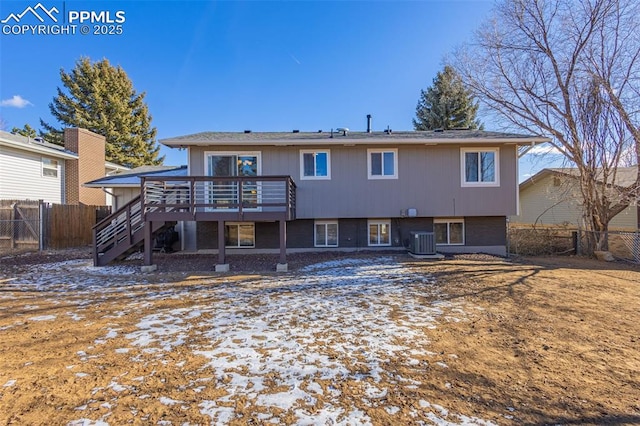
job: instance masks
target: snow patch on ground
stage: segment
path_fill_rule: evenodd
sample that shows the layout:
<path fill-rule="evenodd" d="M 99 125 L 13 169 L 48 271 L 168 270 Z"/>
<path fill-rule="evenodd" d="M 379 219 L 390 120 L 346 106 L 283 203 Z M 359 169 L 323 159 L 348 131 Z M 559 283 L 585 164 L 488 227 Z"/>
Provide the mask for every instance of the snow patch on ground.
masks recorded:
<path fill-rule="evenodd" d="M 429 349 L 428 330 L 433 329 L 446 310 L 450 321 L 458 321 L 466 315 L 455 303 L 437 298 L 439 291 L 434 278 L 389 256 L 374 258 L 352 258 L 309 265 L 292 275 L 271 275 L 221 284 L 217 277 L 188 292 L 177 287 L 147 286 L 143 298 L 133 296 L 122 312 L 108 313 L 114 324 L 93 344 L 101 345 L 112 339 L 125 337 L 131 346 L 164 362 L 163 357 L 188 342 L 192 353 L 203 356 L 214 377 L 194 381 L 191 390 L 197 394 L 212 385 L 225 390 L 226 394 L 216 399 L 199 401 L 197 408 L 217 425 L 236 420 L 235 402 L 239 399 L 256 408 L 263 423 L 280 423 L 279 417 L 272 412 L 288 412 L 296 416 L 296 424 L 373 424 L 367 413 L 355 407 L 382 407 L 392 417 L 403 409 L 385 403 L 389 394 L 403 388 L 410 392 L 422 383 L 386 370 L 391 360 L 419 369 L 425 358 L 436 356 Z M 54 292 L 62 298 L 73 291 L 78 309 L 87 309 L 90 301 L 116 294 L 122 299 L 132 295 L 132 286 L 144 287 L 146 275 L 138 274 L 136 267 L 124 266 L 95 268 L 84 259 L 35 266 L 15 279 L 0 283 L 0 289 L 23 289 Z M 450 414 L 446 408 L 421 400 L 412 414 L 439 425 L 466 424 L 492 425 L 484 420 Z M 158 308 L 139 320 L 134 331 L 122 334 L 117 321 L 131 312 L 152 307 L 160 300 L 189 298 L 185 308 L 173 309 Z M 116 393 L 134 390 L 131 386 L 121 385 L 115 378 L 104 387 Z M 348 396 L 334 384 L 346 382 L 361 389 Z M 109 412 L 100 421 L 78 419 L 69 425 L 104 425 Z M 171 407 L 185 402 L 160 395 L 160 403 Z M 71 309 L 63 315 L 77 322 L 83 319 L 81 313 Z M 29 318 L 33 321 L 55 321 L 55 314 Z M 77 351 L 80 361 L 87 362 L 97 356 Z M 129 347 L 115 349 L 117 354 L 128 354 Z M 436 365 L 447 369 L 445 362 L 437 361 Z M 274 388 L 279 390 L 273 394 L 264 391 Z M 75 377 L 86 377 L 80 371 Z M 142 360 L 136 356 L 130 362 Z"/>

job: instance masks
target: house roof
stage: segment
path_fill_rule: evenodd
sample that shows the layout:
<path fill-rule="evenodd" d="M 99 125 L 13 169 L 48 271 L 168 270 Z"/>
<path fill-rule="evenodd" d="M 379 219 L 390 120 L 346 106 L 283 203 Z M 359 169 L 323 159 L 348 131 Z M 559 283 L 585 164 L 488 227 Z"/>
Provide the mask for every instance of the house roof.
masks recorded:
<path fill-rule="evenodd" d="M 105 168 L 107 172 L 107 173 L 111 173 L 125 171 L 131 170 L 130 167 L 124 166 L 116 163 L 105 161 Z"/>
<path fill-rule="evenodd" d="M 273 145 L 277 146 L 294 145 L 352 145 L 365 144 L 369 145 L 398 144 L 426 144 L 430 145 L 445 144 L 477 144 L 498 143 L 524 145 L 524 144 L 550 142 L 549 138 L 540 136 L 473 130 L 446 130 L 444 131 L 410 131 L 358 132 L 344 131 L 289 132 L 206 132 L 164 139 L 158 142 L 170 147 L 202 146 L 213 145 Z"/>
<path fill-rule="evenodd" d="M 544 168 L 533 176 L 522 182 L 519 186 L 520 190 L 526 189 L 547 176 L 552 175 L 560 175 L 574 178 L 578 178 L 580 175 L 577 168 Z M 618 167 L 616 173 L 616 184 L 618 187 L 627 188 L 633 185 L 636 181 L 638 171 L 638 167 Z"/>
<path fill-rule="evenodd" d="M 58 158 L 69 159 L 78 159 L 79 157 L 77 153 L 68 150 L 61 146 L 44 141 L 40 138 L 36 139 L 3 131 L 0 131 L 0 146 L 8 146 L 13 148 Z M 109 172 L 129 170 L 128 167 L 111 162 L 105 162 L 105 170 Z"/>
<path fill-rule="evenodd" d="M 142 166 L 98 179 L 86 183 L 82 186 L 93 188 L 135 187 L 140 187 L 140 178 L 143 176 L 168 176 L 172 177 L 187 176 L 188 174 L 187 166 Z"/>
<path fill-rule="evenodd" d="M 41 140 L 38 140 L 20 135 L 13 134 L 5 131 L 0 131 L 0 146 L 7 146 L 16 149 L 32 152 L 57 158 L 70 159 L 78 159 L 78 154 L 65 149 L 64 147 L 46 142 Z"/>

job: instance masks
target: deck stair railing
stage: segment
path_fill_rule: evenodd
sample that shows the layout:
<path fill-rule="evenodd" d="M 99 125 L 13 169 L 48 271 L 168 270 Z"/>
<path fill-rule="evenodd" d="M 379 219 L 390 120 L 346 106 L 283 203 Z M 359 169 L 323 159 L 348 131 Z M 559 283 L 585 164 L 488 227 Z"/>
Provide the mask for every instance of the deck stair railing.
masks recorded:
<path fill-rule="evenodd" d="M 94 265 L 99 266 L 103 266 L 114 260 L 123 257 L 140 246 L 144 239 L 144 229 L 145 223 L 142 217 L 141 198 L 139 196 L 134 199 L 112 214 L 101 221 L 93 227 L 94 248 L 93 255 Z M 165 222 L 157 222 L 152 224 L 154 233 L 164 228 L 168 224 Z"/>

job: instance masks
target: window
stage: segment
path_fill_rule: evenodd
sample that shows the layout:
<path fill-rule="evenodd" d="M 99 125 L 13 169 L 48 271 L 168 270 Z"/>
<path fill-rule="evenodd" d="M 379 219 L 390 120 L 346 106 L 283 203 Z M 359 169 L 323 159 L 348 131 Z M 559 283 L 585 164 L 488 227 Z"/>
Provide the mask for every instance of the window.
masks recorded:
<path fill-rule="evenodd" d="M 480 149 L 470 148 L 463 148 L 461 151 L 462 186 L 499 186 L 499 148 L 484 148 Z"/>
<path fill-rule="evenodd" d="M 331 176 L 330 171 L 330 151 L 322 151 L 304 150 L 300 152 L 301 159 L 300 174 L 301 180 L 312 179 L 330 179 Z"/>
<path fill-rule="evenodd" d="M 255 247 L 255 227 L 254 223 L 225 223 L 225 246 L 230 248 L 239 247 L 245 248 L 246 247 Z"/>
<path fill-rule="evenodd" d="M 436 241 L 436 244 L 447 245 L 464 245 L 464 219 L 436 219 L 434 222 L 434 229 Z"/>
<path fill-rule="evenodd" d="M 390 232 L 390 221 L 386 220 L 378 221 L 368 221 L 369 237 L 369 246 L 387 246 L 391 245 Z"/>
<path fill-rule="evenodd" d="M 397 179 L 397 149 L 382 150 L 370 149 L 367 151 L 368 155 L 368 179 Z"/>
<path fill-rule="evenodd" d="M 57 178 L 58 176 L 59 164 L 58 160 L 42 157 L 42 176 L 48 177 L 52 177 Z"/>
<path fill-rule="evenodd" d="M 315 221 L 315 247 L 338 247 L 338 222 L 334 221 Z"/>

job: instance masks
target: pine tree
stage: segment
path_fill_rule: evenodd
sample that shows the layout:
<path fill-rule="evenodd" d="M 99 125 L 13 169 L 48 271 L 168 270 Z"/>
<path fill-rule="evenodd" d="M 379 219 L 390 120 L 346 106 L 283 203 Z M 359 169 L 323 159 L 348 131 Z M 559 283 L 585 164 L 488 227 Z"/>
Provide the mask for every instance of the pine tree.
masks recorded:
<path fill-rule="evenodd" d="M 23 128 L 19 128 L 15 127 L 12 128 L 11 133 L 31 138 L 35 138 L 38 136 L 36 130 L 29 125 L 30 124 L 25 124 Z"/>
<path fill-rule="evenodd" d="M 79 58 L 72 72 L 60 71 L 61 80 L 68 93 L 57 87 L 57 95 L 49 105 L 50 113 L 64 126 L 61 130 L 41 120 L 41 124 L 46 132 L 45 140 L 61 144 L 64 127 L 81 127 L 106 137 L 106 160 L 131 167 L 162 164 L 164 157 L 159 157 L 159 148 L 155 139 L 157 131 L 155 127 L 151 127 L 151 117 L 144 99 L 145 93 L 136 93 L 132 83 L 125 72 L 120 66 L 116 67 L 110 65 L 107 59 L 92 63 L 88 57 Z"/>
<path fill-rule="evenodd" d="M 443 71 L 439 72 L 433 82 L 433 86 L 421 91 L 420 99 L 416 108 L 416 116 L 413 120 L 414 130 L 430 130 L 441 129 L 446 130 L 459 128 L 482 129 L 483 126 L 476 117 L 479 105 L 475 102 L 471 93 L 464 85 L 460 77 L 452 67 L 446 65 Z"/>

